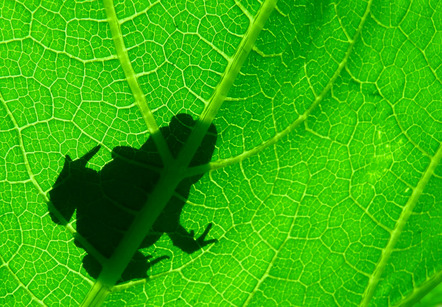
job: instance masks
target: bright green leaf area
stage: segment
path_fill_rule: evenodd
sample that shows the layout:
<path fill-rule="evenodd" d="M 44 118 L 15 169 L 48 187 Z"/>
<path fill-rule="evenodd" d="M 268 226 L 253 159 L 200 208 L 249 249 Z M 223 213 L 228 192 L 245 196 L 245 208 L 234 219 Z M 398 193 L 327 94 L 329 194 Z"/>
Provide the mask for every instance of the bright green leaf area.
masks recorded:
<path fill-rule="evenodd" d="M 120 145 L 139 147 L 148 139 L 151 128 L 146 123 L 146 105 L 158 127 L 167 125 L 174 114 L 187 113 L 196 118 L 214 106 L 214 123 L 219 134 L 212 162 L 203 168 L 207 173 L 193 186 L 181 217 L 182 226 L 201 234 L 208 222 L 214 225 L 208 236 L 220 241 L 189 255 L 182 252 L 165 236 L 142 253 L 156 257 L 170 255 L 148 271 L 149 278 L 115 286 L 104 302 L 106 306 L 218 305 L 285 306 L 385 306 L 417 303 L 442 281 L 442 25 L 442 2 L 429 0 L 409 1 L 278 1 L 236 77 L 228 69 L 235 60 L 268 1 L 239 0 L 235 1 L 166 1 L 114 0 L 113 5 L 124 45 L 117 48 L 105 4 L 100 1 L 0 1 L 0 281 L 0 306 L 79 306 L 95 283 L 81 265 L 85 251 L 74 245 L 75 222 L 67 227 L 53 224 L 47 210 L 48 193 L 61 170 L 66 153 L 77 159 L 99 143 L 103 147 L 90 163 L 97 170 L 111 160 L 110 150 Z M 234 77 L 233 84 L 225 99 L 211 100 L 219 84 Z M 426 302 L 431 306 L 441 302 L 439 286 Z M 142 91 L 141 99 L 134 95 L 134 86 Z"/>

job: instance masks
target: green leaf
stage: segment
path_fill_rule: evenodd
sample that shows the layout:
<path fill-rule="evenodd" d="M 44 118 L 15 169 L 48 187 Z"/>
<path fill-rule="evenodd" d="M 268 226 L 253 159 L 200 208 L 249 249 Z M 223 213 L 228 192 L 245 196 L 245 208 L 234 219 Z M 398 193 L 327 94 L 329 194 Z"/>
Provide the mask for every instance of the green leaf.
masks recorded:
<path fill-rule="evenodd" d="M 97 305 L 102 301 L 108 306 L 175 305 L 231 305 L 362 306 L 413 305 L 442 282 L 442 170 L 440 163 L 442 156 L 442 3 L 438 1 L 343 1 L 336 3 L 321 1 L 209 1 L 200 2 L 180 1 L 5 1 L 0 3 L 0 276 L 4 286 L 0 288 L 0 305 L 9 306 Z M 117 146 L 140 147 L 149 137 L 153 138 L 166 165 L 163 176 L 130 233 L 96 281 L 81 266 L 86 252 L 74 244 L 75 221 L 63 226 L 52 223 L 48 210 L 48 194 L 63 166 L 64 156 L 79 158 L 99 143 L 103 148 L 88 164 L 97 171 L 111 160 L 111 150 Z M 209 222 L 214 224 L 208 236 L 219 241 L 192 254 L 183 253 L 166 235 L 142 253 L 156 257 L 170 256 L 149 268 L 147 280 L 136 280 L 114 286 L 116 280 L 178 184 L 186 175 L 206 173 L 193 187 L 180 218 L 182 225 L 200 236 Z M 172 158 L 159 130 L 180 112 L 201 119 L 176 159 Z M 215 151 L 210 164 L 187 167 L 212 121 L 218 132 Z"/>

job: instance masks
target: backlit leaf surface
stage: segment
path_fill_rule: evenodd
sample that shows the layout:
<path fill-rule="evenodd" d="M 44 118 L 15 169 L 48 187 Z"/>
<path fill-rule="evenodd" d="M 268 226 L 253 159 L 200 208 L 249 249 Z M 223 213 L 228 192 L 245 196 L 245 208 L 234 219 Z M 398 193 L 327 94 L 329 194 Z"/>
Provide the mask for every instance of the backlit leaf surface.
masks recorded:
<path fill-rule="evenodd" d="M 208 172 L 192 189 L 180 221 L 199 235 L 208 223 L 214 224 L 209 236 L 220 241 L 188 256 L 173 245 L 165 235 L 144 254 L 171 257 L 148 270 L 149 279 L 134 281 L 114 287 L 104 303 L 110 306 L 212 305 L 379 306 L 415 303 L 442 281 L 441 209 L 442 205 L 442 77 L 442 3 L 437 1 L 277 1 L 131 1 L 5 1 L 0 2 L 0 280 L 0 305 L 29 306 L 78 305 L 90 296 L 95 282 L 82 267 L 83 250 L 74 245 L 75 222 L 67 227 L 52 224 L 47 209 L 48 193 L 62 167 L 65 154 L 77 159 L 99 143 L 103 148 L 90 164 L 97 171 L 111 160 L 110 151 L 116 146 L 140 147 L 157 128 L 168 124 L 173 115 L 184 112 L 215 124 L 219 136 L 211 163 L 195 171 Z M 237 76 L 229 68 L 243 55 L 247 55 L 247 48 L 252 48 Z M 234 82 L 226 98 L 221 85 Z M 263 27 L 255 42 L 252 32 Z M 259 18 L 271 12 L 269 19 Z"/>

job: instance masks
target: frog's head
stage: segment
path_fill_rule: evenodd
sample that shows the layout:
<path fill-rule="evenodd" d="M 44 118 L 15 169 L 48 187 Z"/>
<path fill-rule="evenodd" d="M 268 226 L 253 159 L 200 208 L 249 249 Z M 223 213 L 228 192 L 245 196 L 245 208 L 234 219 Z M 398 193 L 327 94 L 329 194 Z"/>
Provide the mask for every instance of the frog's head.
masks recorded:
<path fill-rule="evenodd" d="M 170 149 L 174 157 L 176 158 L 186 140 L 187 141 L 198 121 L 193 119 L 189 114 L 180 113 L 173 117 L 167 129 L 162 131 L 167 141 Z M 215 148 L 217 137 L 217 131 L 215 125 L 212 123 L 209 127 L 199 147 L 196 151 L 193 158 L 190 163 L 190 166 L 196 166 L 205 164 L 210 162 Z M 202 175 L 202 174 L 191 177 L 190 179 L 192 183 L 196 183 Z"/>
<path fill-rule="evenodd" d="M 87 201 L 85 198 L 89 193 L 91 183 L 96 184 L 98 173 L 95 171 L 86 167 L 86 165 L 91 158 L 97 153 L 101 146 L 97 146 L 80 158 L 76 160 L 72 160 L 70 156 L 66 154 L 65 158 L 63 168 L 49 193 L 50 202 L 48 205 L 49 210 L 52 221 L 58 224 L 66 224 L 71 218 L 80 201 Z"/>
<path fill-rule="evenodd" d="M 189 114 L 180 113 L 173 117 L 167 130 L 163 131 L 172 153 L 176 158 L 183 145 L 187 140 L 198 121 L 193 119 Z M 214 150 L 217 137 L 217 133 L 215 125 L 211 123 L 205 136 L 191 163 L 192 166 L 208 163 L 210 160 Z"/>

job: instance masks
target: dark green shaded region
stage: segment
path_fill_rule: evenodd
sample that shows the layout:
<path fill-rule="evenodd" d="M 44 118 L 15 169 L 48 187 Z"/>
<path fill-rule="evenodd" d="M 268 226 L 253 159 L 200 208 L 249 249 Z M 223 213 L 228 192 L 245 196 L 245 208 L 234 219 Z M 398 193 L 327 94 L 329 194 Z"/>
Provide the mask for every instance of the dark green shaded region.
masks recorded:
<path fill-rule="evenodd" d="M 49 194 L 51 203 L 48 207 L 53 223 L 66 224 L 76 211 L 77 232 L 105 257 L 110 258 L 139 212 L 146 203 L 159 178 L 163 163 L 151 137 L 140 149 L 124 146 L 115 147 L 112 152 L 112 160 L 98 172 L 86 167 L 89 160 L 99 151 L 100 147 L 95 147 L 81 158 L 74 160 L 67 156 L 62 170 Z M 182 198 L 173 196 L 152 227 L 140 248 L 145 248 L 155 243 L 166 232 L 174 244 L 186 253 L 192 253 L 206 245 L 216 242 L 215 239 L 204 241 L 212 225 L 208 225 L 200 238 L 194 239 L 194 231 L 187 231 L 180 223 L 180 216 L 192 184 L 196 183 L 203 174 L 185 178 L 178 186 L 176 191 Z M 170 125 L 160 129 L 175 159 L 196 123 L 190 115 L 178 114 L 172 118 Z M 149 262 L 149 258 L 137 251 L 121 278 L 120 282 L 138 278 L 145 278 L 148 267 L 168 257 L 160 257 Z M 190 164 L 193 166 L 208 163 L 212 157 L 217 137 L 216 127 L 212 124 Z M 83 260 L 84 267 L 92 277 L 97 278 L 101 270 L 101 264 L 89 253 Z M 75 241 L 78 246 L 84 248 L 79 242 Z"/>

